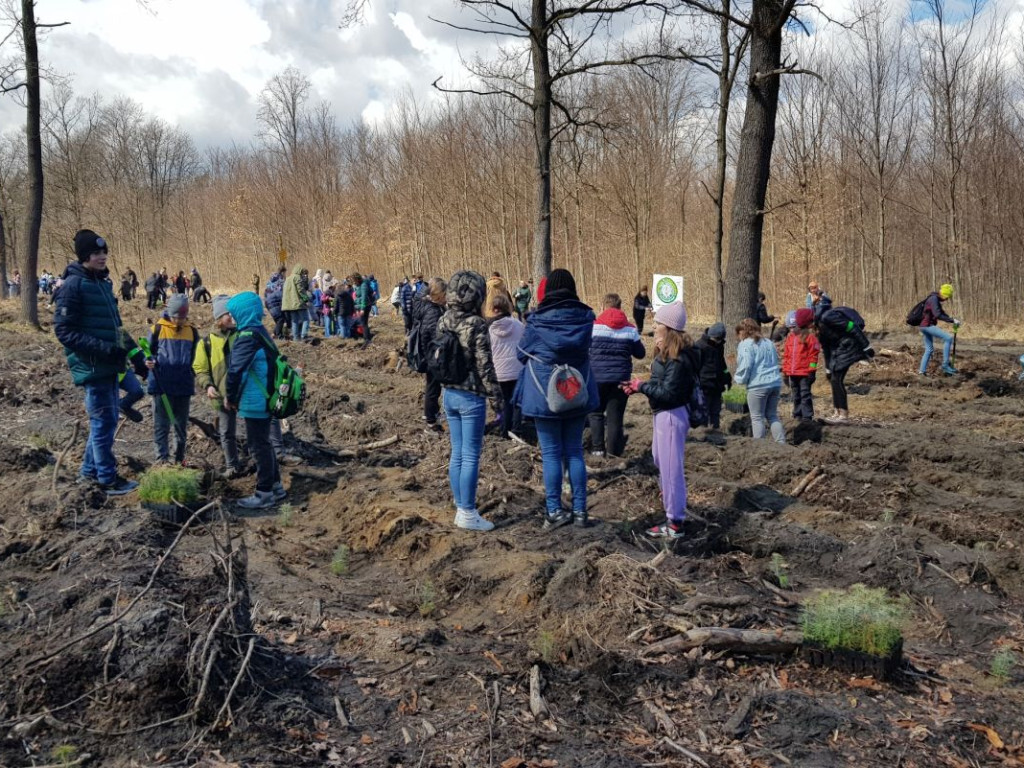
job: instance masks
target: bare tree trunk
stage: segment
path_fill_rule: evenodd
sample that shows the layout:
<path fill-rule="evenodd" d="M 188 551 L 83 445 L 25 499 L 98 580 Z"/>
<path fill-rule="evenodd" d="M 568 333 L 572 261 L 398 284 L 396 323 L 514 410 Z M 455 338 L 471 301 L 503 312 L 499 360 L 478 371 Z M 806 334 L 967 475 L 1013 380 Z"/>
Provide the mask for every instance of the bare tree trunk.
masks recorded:
<path fill-rule="evenodd" d="M 546 39 L 539 39 L 539 35 L 547 35 L 547 0 L 532 0 L 532 12 L 531 21 L 534 37 L 531 43 L 534 81 L 533 96 L 533 122 L 536 153 L 535 160 L 535 220 L 533 242 L 533 275 L 538 284 L 550 272 L 552 260 L 551 221 L 551 119 L 552 87 L 548 46 Z"/>
<path fill-rule="evenodd" d="M 0 299 L 7 297 L 7 254 L 6 233 L 2 210 L 0 210 Z"/>
<path fill-rule="evenodd" d="M 778 70 L 781 62 L 782 28 L 792 6 L 791 0 L 754 0 L 751 18 L 750 65 L 745 112 L 736 171 L 735 188 L 730 227 L 729 258 L 724 289 L 726 314 L 730 322 L 753 316 L 757 301 L 764 217 L 764 205 L 774 142 L 780 83 Z"/>
<path fill-rule="evenodd" d="M 22 0 L 22 27 L 25 55 L 27 101 L 27 114 L 26 127 L 29 198 L 28 213 L 26 224 L 26 241 L 21 283 L 22 303 L 22 318 L 26 322 L 38 328 L 38 253 L 43 212 L 44 186 L 40 129 L 40 84 L 38 51 L 34 10 L 34 0 Z"/>

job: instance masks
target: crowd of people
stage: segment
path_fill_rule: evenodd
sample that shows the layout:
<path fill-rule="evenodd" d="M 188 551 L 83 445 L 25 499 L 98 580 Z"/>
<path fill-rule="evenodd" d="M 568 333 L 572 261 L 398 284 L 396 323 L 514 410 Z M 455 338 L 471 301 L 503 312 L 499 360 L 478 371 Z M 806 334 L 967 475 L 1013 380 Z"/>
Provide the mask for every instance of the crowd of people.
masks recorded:
<path fill-rule="evenodd" d="M 850 419 L 845 377 L 853 365 L 874 355 L 861 315 L 853 308 L 835 305 L 817 283 L 810 283 L 804 308 L 790 311 L 779 334 L 762 292 L 755 315 L 736 324 L 736 370 L 730 371 L 725 358 L 726 325 L 714 323 L 693 340 L 684 303 L 677 301 L 653 310 L 645 288 L 634 295 L 631 324 L 616 293 L 605 294 L 599 315 L 580 299 L 573 274 L 556 268 L 536 286 L 524 281 L 513 294 L 499 272 L 489 278 L 468 269 L 426 281 L 420 273 L 395 285 L 389 300 L 405 322 L 408 363 L 424 376 L 423 419 L 429 431 L 442 432 L 442 412 L 450 442 L 449 479 L 457 527 L 484 532 L 494 527 L 477 509 L 477 492 L 484 435 L 488 428 L 505 437 L 534 433 L 541 452 L 546 527 L 588 526 L 585 430 L 590 429 L 589 449 L 594 456 L 623 456 L 627 441 L 623 419 L 630 396 L 645 397 L 653 418 L 652 456 L 657 467 L 665 520 L 646 531 L 651 538 L 681 537 L 687 508 L 685 445 L 691 427 L 720 428 L 724 393 L 734 385 L 744 385 L 753 438 L 787 441 L 779 410 L 783 387 L 789 387 L 793 418 L 806 422 L 814 419 L 813 387 L 822 357 L 835 409 L 826 424 L 841 424 Z M 236 434 L 240 419 L 246 426 L 246 447 L 255 464 L 256 488 L 237 504 L 250 510 L 271 507 L 287 496 L 278 465 L 298 461 L 284 452 L 282 427 L 269 406 L 280 340 L 308 341 L 311 325 L 322 327 L 324 335 L 371 340 L 370 322 L 380 297 L 377 278 L 354 273 L 340 280 L 320 269 L 312 277 L 302 264 L 276 270 L 260 296 L 255 292 L 209 296 L 197 271 L 168 280 L 166 270 L 152 274 L 145 287 L 149 307 L 163 310 L 153 326 L 137 343 L 123 327 L 107 266 L 108 243 L 93 230 L 80 230 L 74 237 L 75 260 L 56 283 L 55 332 L 64 347 L 74 382 L 83 388 L 91 427 L 78 482 L 98 483 L 110 496 L 128 493 L 138 484 L 118 475 L 112 447 L 119 415 L 138 423 L 144 419 L 135 406 L 147 393 L 152 399 L 154 457 L 157 463 L 182 465 L 187 461 L 186 434 L 194 396 L 199 395 L 215 413 L 227 479 L 247 471 Z M 936 337 L 944 342 L 942 372 L 954 376 L 949 343 L 953 336 L 938 328 L 938 322 L 961 324 L 942 310 L 954 289 L 946 283 L 914 307 L 907 320 L 921 331 L 926 348 L 919 372 L 926 375 Z M 634 375 L 633 362 L 647 357 L 641 331 L 649 314 L 653 314 L 653 357 L 647 381 Z M 190 322 L 191 305 L 209 298 L 214 326 L 204 338 Z M 121 291 L 125 300 L 135 288 L 126 274 Z M 266 313 L 274 320 L 272 333 L 263 326 Z M 563 486 L 571 491 L 563 505 Z"/>

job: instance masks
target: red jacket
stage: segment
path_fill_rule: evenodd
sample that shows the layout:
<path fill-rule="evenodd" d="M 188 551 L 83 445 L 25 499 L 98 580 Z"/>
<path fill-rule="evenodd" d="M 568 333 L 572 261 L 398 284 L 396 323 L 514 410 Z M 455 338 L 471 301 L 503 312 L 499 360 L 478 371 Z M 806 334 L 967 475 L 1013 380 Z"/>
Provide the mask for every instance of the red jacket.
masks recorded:
<path fill-rule="evenodd" d="M 815 335 L 811 332 L 803 340 L 798 331 L 793 331 L 786 338 L 783 354 L 782 367 L 782 373 L 787 376 L 808 376 L 816 372 L 821 346 Z"/>

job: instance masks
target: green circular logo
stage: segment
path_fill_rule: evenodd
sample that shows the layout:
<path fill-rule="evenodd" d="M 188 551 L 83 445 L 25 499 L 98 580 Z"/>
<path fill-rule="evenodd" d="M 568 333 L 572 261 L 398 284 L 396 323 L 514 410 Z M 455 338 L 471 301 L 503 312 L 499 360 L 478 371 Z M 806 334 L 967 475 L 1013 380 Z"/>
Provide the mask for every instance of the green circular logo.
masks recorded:
<path fill-rule="evenodd" d="M 661 302 L 668 304 L 678 300 L 679 291 L 677 283 L 672 279 L 668 277 L 663 277 L 657 282 L 656 289 L 656 294 Z"/>

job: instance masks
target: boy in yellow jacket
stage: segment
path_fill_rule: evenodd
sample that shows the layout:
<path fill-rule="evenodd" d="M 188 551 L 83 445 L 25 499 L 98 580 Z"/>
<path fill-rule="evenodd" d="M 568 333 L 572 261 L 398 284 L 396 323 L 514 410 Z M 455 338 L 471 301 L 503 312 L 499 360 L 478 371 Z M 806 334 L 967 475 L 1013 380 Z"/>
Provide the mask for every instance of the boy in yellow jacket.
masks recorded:
<path fill-rule="evenodd" d="M 222 294 L 214 297 L 212 301 L 214 328 L 198 346 L 193 366 L 196 378 L 197 391 L 216 413 L 219 438 L 225 461 L 224 477 L 228 479 L 238 476 L 242 471 L 242 465 L 239 458 L 236 433 L 236 412 L 223 409 L 223 402 L 226 392 L 226 377 L 231 343 L 236 332 L 235 322 L 227 309 L 227 303 L 230 297 Z"/>

